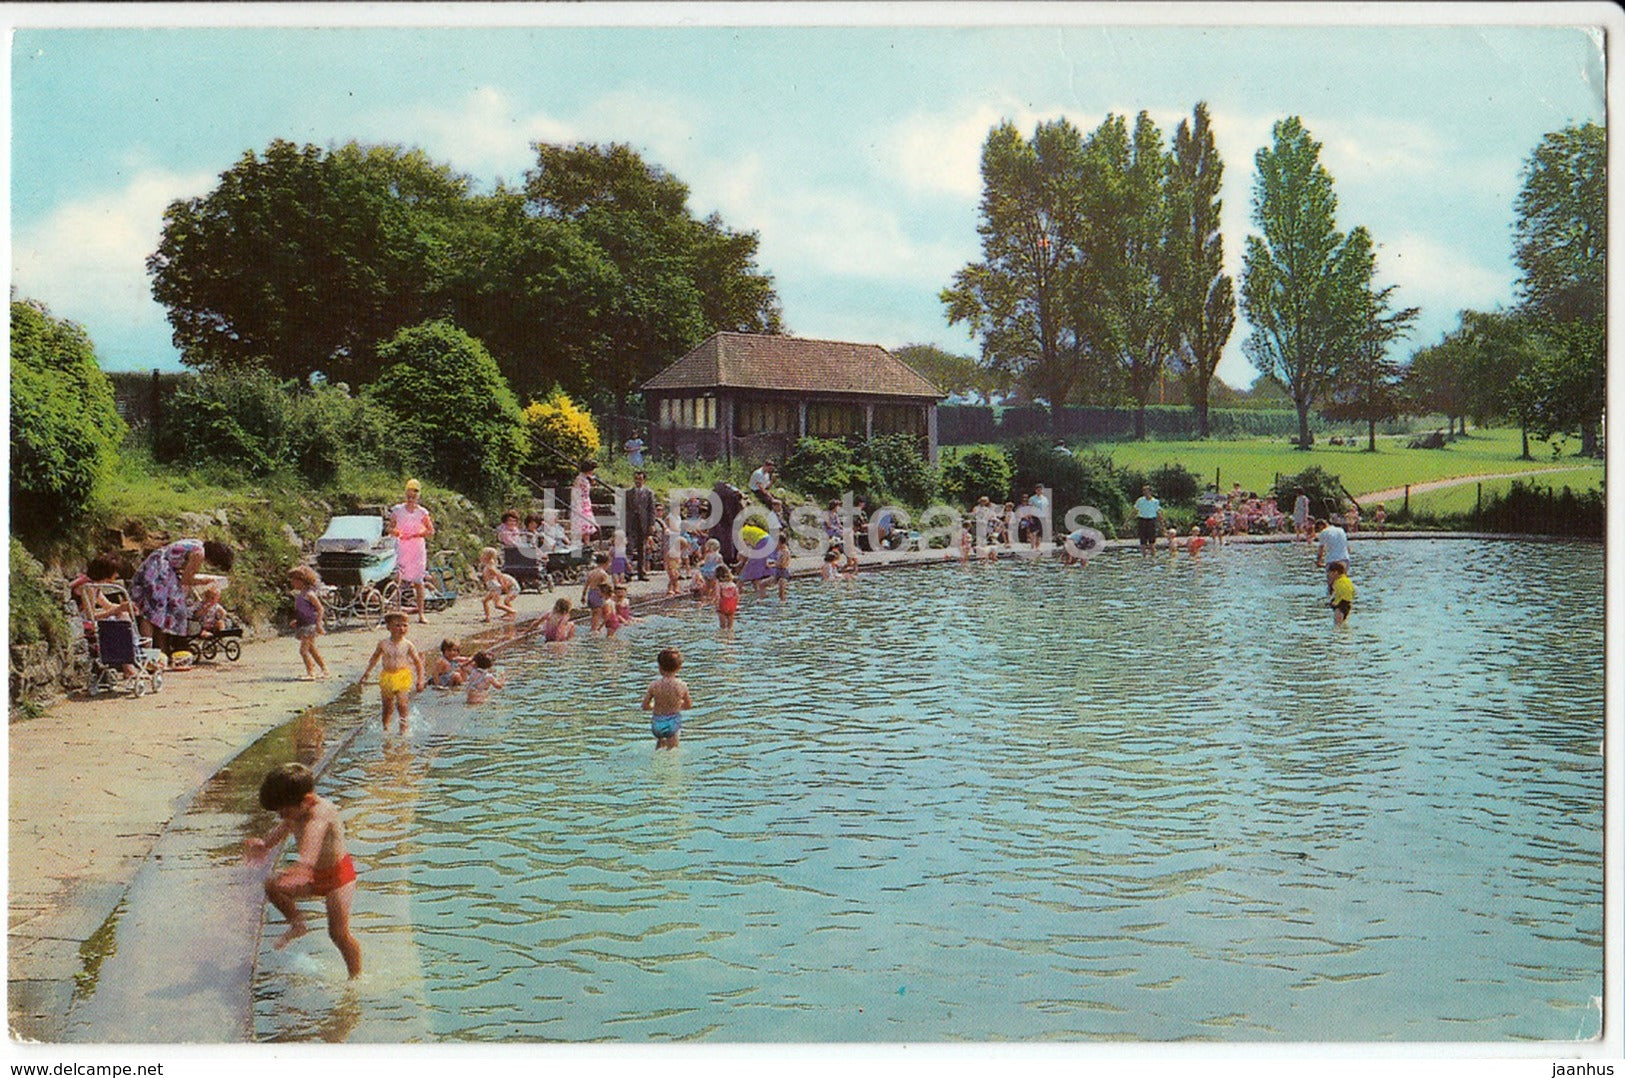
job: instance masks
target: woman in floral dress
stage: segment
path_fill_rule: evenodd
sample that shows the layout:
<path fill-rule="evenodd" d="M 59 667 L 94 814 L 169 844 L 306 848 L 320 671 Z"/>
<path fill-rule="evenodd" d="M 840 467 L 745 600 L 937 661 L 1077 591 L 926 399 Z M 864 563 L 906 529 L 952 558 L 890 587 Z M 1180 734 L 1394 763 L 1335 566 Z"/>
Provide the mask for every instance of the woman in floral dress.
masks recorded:
<path fill-rule="evenodd" d="M 194 608 L 189 591 L 194 585 L 223 583 L 216 578 L 198 574 L 205 562 L 228 573 L 234 562 L 234 551 L 229 545 L 213 540 L 182 539 L 150 552 L 132 580 L 131 595 L 147 632 L 153 637 L 155 646 L 167 654 L 174 644 L 167 637 L 184 637 Z"/>

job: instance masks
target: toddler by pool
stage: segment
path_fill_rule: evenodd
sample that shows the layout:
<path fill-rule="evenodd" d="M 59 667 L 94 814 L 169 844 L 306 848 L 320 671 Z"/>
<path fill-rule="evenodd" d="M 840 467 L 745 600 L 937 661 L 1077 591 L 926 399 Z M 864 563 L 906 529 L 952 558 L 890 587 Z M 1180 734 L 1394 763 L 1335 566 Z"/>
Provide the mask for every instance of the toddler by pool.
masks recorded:
<path fill-rule="evenodd" d="M 381 698 L 381 718 L 386 731 L 391 713 L 397 711 L 403 731 L 408 718 L 408 706 L 411 693 L 425 681 L 423 659 L 413 643 L 406 638 L 408 620 L 403 612 L 392 612 L 384 618 L 390 637 L 379 642 L 359 681 L 364 683 L 374 667 L 382 661 L 379 683 Z"/>
<path fill-rule="evenodd" d="M 642 709 L 651 712 L 651 731 L 656 741 L 656 749 L 676 749 L 679 740 L 683 711 L 694 706 L 685 682 L 676 676 L 683 664 L 683 657 L 679 649 L 669 646 L 658 653 L 657 662 L 660 673 L 649 685 L 641 705 Z"/>

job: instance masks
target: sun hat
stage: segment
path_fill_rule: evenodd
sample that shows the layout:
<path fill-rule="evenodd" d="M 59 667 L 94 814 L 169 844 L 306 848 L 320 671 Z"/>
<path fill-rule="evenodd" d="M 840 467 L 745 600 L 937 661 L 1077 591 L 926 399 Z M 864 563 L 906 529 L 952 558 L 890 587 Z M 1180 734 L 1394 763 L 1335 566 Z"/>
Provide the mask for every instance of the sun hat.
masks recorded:
<path fill-rule="evenodd" d="M 408 479 L 405 485 L 405 490 L 420 490 L 421 488 L 419 481 L 414 478 L 412 479 Z"/>

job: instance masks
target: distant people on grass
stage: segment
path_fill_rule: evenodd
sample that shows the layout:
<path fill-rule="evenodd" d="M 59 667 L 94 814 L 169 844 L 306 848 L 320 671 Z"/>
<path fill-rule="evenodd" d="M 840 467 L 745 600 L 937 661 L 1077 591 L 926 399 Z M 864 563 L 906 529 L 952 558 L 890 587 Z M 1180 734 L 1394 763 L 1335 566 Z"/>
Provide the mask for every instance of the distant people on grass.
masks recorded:
<path fill-rule="evenodd" d="M 427 538 L 436 533 L 431 514 L 419 502 L 421 488 L 418 479 L 409 479 L 405 486 L 404 500 L 391 508 L 389 515 L 389 533 L 397 537 L 396 572 L 403 595 L 409 585 L 415 593 L 417 621 L 427 623 L 425 615 L 425 601 L 427 565 Z"/>
<path fill-rule="evenodd" d="M 261 806 L 281 817 L 279 823 L 263 837 L 252 837 L 245 841 L 245 855 L 250 864 L 263 865 L 290 834 L 296 839 L 297 862 L 273 874 L 263 883 L 266 897 L 283 916 L 288 926 L 274 946 L 279 950 L 310 931 L 297 903 L 302 900 L 321 897 L 325 902 L 328 934 L 343 958 L 350 980 L 359 977 L 362 971 L 361 948 L 349 925 L 357 877 L 354 861 L 346 849 L 344 826 L 335 805 L 314 793 L 315 777 L 307 766 L 290 762 L 270 771 L 263 780 L 258 794 Z"/>

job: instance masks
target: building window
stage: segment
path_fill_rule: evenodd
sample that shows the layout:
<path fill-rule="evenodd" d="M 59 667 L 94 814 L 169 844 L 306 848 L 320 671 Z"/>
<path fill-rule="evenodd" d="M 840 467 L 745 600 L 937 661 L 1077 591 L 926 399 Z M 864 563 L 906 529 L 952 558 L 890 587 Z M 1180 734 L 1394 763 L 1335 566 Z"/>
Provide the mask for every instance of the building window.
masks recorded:
<path fill-rule="evenodd" d="M 794 403 L 782 402 L 740 401 L 735 404 L 735 422 L 736 434 L 743 436 L 766 434 L 796 433 L 799 428 L 798 408 Z"/>
<path fill-rule="evenodd" d="M 660 401 L 658 423 L 662 428 L 695 429 L 715 429 L 717 421 L 717 403 L 714 396 L 665 398 Z"/>
<path fill-rule="evenodd" d="M 890 433 L 905 433 L 923 436 L 927 434 L 927 424 L 925 408 L 914 405 L 877 405 L 874 410 L 873 419 L 873 429 L 875 434 Z"/>
<path fill-rule="evenodd" d="M 807 407 L 807 434 L 820 437 L 840 437 L 865 434 L 864 412 L 862 406 L 853 404 L 811 403 Z"/>

